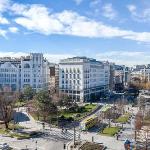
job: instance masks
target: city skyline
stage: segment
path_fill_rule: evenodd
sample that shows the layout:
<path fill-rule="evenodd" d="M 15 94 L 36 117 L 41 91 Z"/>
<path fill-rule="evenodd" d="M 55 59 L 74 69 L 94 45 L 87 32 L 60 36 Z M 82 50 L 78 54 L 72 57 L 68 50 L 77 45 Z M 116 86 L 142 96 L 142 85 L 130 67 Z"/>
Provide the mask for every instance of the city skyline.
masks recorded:
<path fill-rule="evenodd" d="M 101 0 L 70 0 L 58 1 L 60 0 L 53 1 L 39 0 L 38 2 L 35 0 L 31 1 L 27 0 L 23 2 L 19 0 L 0 0 L 0 56 L 19 56 L 26 55 L 31 52 L 42 52 L 47 59 L 51 62 L 57 62 L 61 59 L 76 56 L 85 56 L 107 61 L 114 62 L 117 64 L 124 64 L 130 66 L 137 64 L 148 64 L 150 56 L 149 47 L 150 49 L 150 35 L 149 28 L 150 18 L 149 20 L 150 13 L 149 9 L 150 3 L 148 0 L 130 2 L 126 1 L 122 2 L 109 0 L 105 1 Z"/>

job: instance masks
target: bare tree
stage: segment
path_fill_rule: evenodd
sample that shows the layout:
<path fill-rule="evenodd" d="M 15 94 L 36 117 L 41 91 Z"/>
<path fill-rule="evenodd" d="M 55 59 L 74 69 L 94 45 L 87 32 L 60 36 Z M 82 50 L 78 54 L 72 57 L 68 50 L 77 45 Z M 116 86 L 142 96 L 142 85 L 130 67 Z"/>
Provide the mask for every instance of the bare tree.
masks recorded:
<path fill-rule="evenodd" d="M 138 131 L 142 128 L 143 122 L 143 116 L 141 112 L 138 112 L 135 118 L 135 130 Z"/>
<path fill-rule="evenodd" d="M 4 93 L 0 93 L 0 119 L 4 122 L 6 130 L 7 128 L 8 130 L 9 124 L 9 123 L 11 120 L 13 116 L 13 113 L 14 109 L 13 111 L 14 105 L 14 103 L 16 99 L 17 95 L 11 92 L 8 93 L 8 92 Z"/>
<path fill-rule="evenodd" d="M 150 148 L 150 126 L 145 126 L 147 127 L 143 127 L 138 134 L 137 147 L 140 147 L 140 150 L 142 147 L 142 150 L 149 150 Z"/>

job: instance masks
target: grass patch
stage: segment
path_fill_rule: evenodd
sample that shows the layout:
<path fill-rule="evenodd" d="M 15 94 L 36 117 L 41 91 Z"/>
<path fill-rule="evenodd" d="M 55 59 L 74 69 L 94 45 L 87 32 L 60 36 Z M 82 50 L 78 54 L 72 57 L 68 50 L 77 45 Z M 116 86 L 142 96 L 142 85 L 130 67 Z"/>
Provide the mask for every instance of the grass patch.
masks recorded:
<path fill-rule="evenodd" d="M 26 102 L 16 102 L 15 105 L 15 107 L 21 107 L 25 106 Z"/>
<path fill-rule="evenodd" d="M 16 133 L 11 131 L 13 130 L 10 130 L 0 129 L 0 134 L 12 137 L 12 138 L 23 139 L 27 139 L 31 137 L 30 134 L 22 133 Z"/>
<path fill-rule="evenodd" d="M 9 134 L 9 130 L 1 129 L 0 130 L 0 134 L 5 135 Z"/>
<path fill-rule="evenodd" d="M 86 109 L 88 113 L 90 111 L 96 109 L 97 105 L 95 104 L 87 104 L 83 107 L 85 107 L 85 111 Z"/>
<path fill-rule="evenodd" d="M 66 118 L 68 118 L 73 117 L 74 119 L 75 115 L 79 114 L 77 113 L 73 113 L 64 111 L 64 112 L 61 113 L 61 115 L 62 115 Z"/>
<path fill-rule="evenodd" d="M 103 132 L 100 134 L 104 135 L 109 136 L 114 136 L 115 134 L 119 132 L 120 128 L 118 127 L 107 127 L 105 128 L 104 128 Z"/>
<path fill-rule="evenodd" d="M 75 118 L 73 119 L 77 121 L 81 119 L 93 110 L 96 109 L 97 105 L 95 104 L 87 104 L 84 106 L 82 106 L 82 111 L 81 109 L 78 113 L 78 111 L 74 112 L 65 111 L 61 112 L 61 117 L 62 115 L 66 118 L 71 118 L 69 117 Z M 80 106 L 79 108 L 81 108 Z"/>
<path fill-rule="evenodd" d="M 19 125 L 20 124 L 9 124 L 9 129 L 11 130 L 15 129 L 13 130 L 24 129 L 28 129 L 24 127 Z"/>
<path fill-rule="evenodd" d="M 10 123 L 9 126 L 8 130 L 7 128 L 6 130 L 4 125 L 1 125 L 0 128 L 0 134 L 3 135 L 9 136 L 13 138 L 21 139 L 25 139 L 30 138 L 30 135 L 25 133 L 16 133 L 12 131 L 20 129 L 25 129 L 25 128 L 17 124 L 14 124 Z"/>
<path fill-rule="evenodd" d="M 78 107 L 83 109 L 78 109 L 81 111 L 70 112 L 72 111 L 67 110 L 63 110 L 59 113 L 59 117 L 64 116 L 64 118 L 69 119 L 67 118 L 72 118 L 77 121 L 81 119 L 93 110 L 96 109 L 97 105 L 95 104 L 87 104 L 84 106 L 79 107 L 81 106 Z M 30 112 L 31 116 L 36 120 L 43 121 L 43 117 L 41 116 L 40 115 L 38 119 L 38 117 L 36 113 L 37 112 Z M 57 118 L 57 116 L 52 116 L 55 118 Z"/>
<path fill-rule="evenodd" d="M 8 130 L 13 130 L 24 129 L 28 129 L 24 127 L 19 125 L 20 124 L 15 124 L 11 122 L 10 121 L 8 128 Z M 5 125 L 4 124 L 0 124 L 0 129 L 4 129 L 5 131 Z"/>
<path fill-rule="evenodd" d="M 129 119 L 130 115 L 130 114 L 127 113 L 127 114 L 120 116 L 117 120 L 116 118 L 115 122 L 120 123 L 127 123 Z"/>
<path fill-rule="evenodd" d="M 150 126 L 150 116 L 147 116 L 144 118 L 143 125 L 148 126 Z"/>
<path fill-rule="evenodd" d="M 30 137 L 30 135 L 29 134 L 21 133 L 22 134 L 18 133 L 10 133 L 10 135 L 12 138 L 16 138 L 20 140 L 23 139 L 29 139 Z"/>

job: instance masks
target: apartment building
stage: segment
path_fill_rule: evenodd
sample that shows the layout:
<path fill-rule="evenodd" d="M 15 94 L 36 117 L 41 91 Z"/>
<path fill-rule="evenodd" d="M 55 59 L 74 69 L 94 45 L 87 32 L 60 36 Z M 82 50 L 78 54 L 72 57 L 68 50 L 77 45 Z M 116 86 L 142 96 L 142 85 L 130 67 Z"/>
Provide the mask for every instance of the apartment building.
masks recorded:
<path fill-rule="evenodd" d="M 49 64 L 47 60 L 43 57 L 43 54 L 39 53 L 31 53 L 29 56 L 17 58 L 12 58 L 8 57 L 4 58 L 0 58 L 0 90 L 2 91 L 6 89 L 12 91 L 21 91 L 23 90 L 25 86 L 29 85 L 30 86 L 36 91 L 38 91 L 44 88 L 48 88 L 49 84 Z"/>
<path fill-rule="evenodd" d="M 150 82 L 150 64 L 146 65 L 141 65 L 141 67 L 139 67 L 135 66 L 137 67 L 133 69 L 131 75 L 131 79 L 138 78 L 141 80 L 145 81 Z"/>
<path fill-rule="evenodd" d="M 114 84 L 114 90 L 118 91 L 122 91 L 127 85 L 128 87 L 128 82 L 129 84 L 131 76 L 131 72 L 129 68 L 130 67 L 127 67 L 123 65 L 114 65 L 114 74 L 113 72 L 114 77 L 113 78 L 114 82 L 113 86 Z"/>
<path fill-rule="evenodd" d="M 72 58 L 64 59 L 60 61 L 59 66 L 59 91 L 63 93 L 65 93 L 72 98 L 72 100 L 79 102 L 88 101 L 92 101 L 96 99 L 99 100 L 100 96 L 107 91 L 108 91 L 109 86 L 110 68 L 109 63 L 107 62 L 103 62 L 97 61 L 94 59 L 83 57 L 74 57 Z"/>

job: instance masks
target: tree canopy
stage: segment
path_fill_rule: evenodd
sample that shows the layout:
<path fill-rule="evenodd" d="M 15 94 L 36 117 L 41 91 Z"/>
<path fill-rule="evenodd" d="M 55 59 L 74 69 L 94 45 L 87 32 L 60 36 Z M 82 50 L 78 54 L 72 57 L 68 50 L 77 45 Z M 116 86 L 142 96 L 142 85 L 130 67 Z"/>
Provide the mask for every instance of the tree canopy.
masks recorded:
<path fill-rule="evenodd" d="M 24 98 L 28 100 L 34 98 L 32 97 L 36 94 L 35 93 L 31 86 L 29 86 L 29 85 L 25 87 L 23 92 Z"/>
<path fill-rule="evenodd" d="M 45 122 L 46 120 L 47 122 L 48 117 L 53 115 L 57 113 L 57 108 L 52 101 L 51 97 L 49 96 L 49 92 L 45 90 L 42 90 L 40 91 L 36 94 L 35 99 L 37 107 L 38 110 L 43 117 Z"/>

